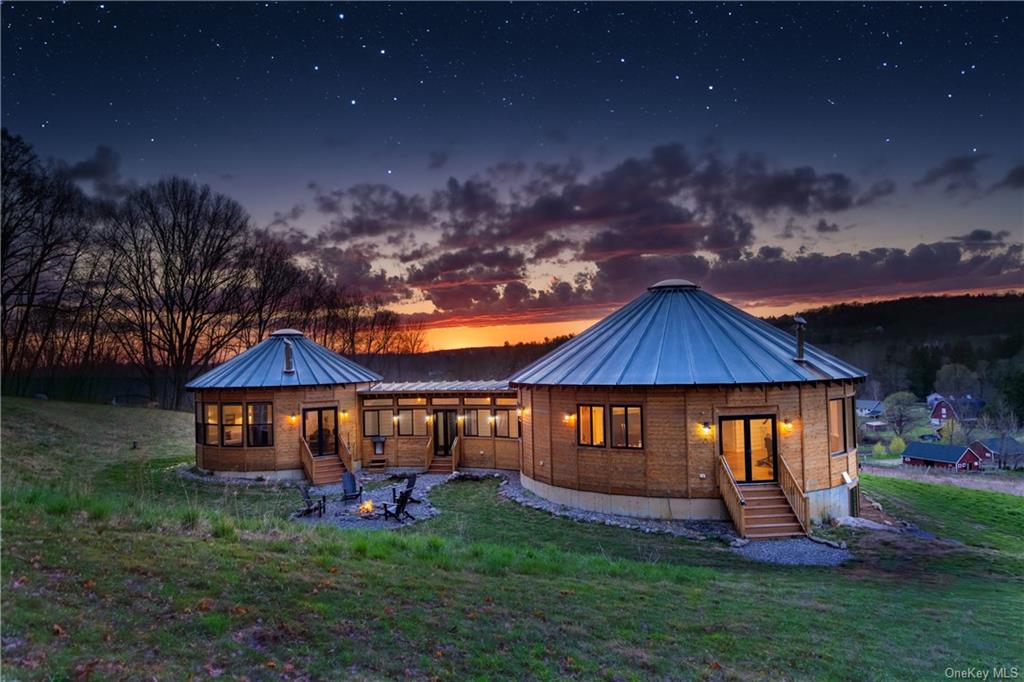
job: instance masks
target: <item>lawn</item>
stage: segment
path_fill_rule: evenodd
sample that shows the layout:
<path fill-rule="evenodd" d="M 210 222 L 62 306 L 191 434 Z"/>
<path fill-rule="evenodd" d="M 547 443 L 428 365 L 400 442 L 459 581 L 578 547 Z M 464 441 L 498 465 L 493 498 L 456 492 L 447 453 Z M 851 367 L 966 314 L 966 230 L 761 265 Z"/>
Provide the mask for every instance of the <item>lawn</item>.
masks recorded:
<path fill-rule="evenodd" d="M 746 562 L 715 541 L 697 542 L 557 519 L 499 498 L 494 481 L 456 483 L 436 488 L 431 497 L 442 515 L 398 532 L 347 532 L 292 523 L 286 516 L 299 497 L 288 487 L 231 487 L 181 481 L 168 467 L 192 458 L 192 416 L 139 409 L 8 399 L 3 400 L 3 678 L 67 679 L 92 672 L 95 678 L 203 678 L 221 675 L 254 679 L 393 678 L 563 679 L 725 678 L 942 679 L 946 667 L 1020 665 L 1024 654 L 1018 633 L 1024 632 L 1020 498 L 957 489 L 955 504 L 935 504 L 950 497 L 944 486 L 865 477 L 864 487 L 924 527 L 965 544 L 947 545 L 908 540 L 897 544 L 875 534 L 850 535 L 860 558 L 842 569 L 790 568 Z"/>

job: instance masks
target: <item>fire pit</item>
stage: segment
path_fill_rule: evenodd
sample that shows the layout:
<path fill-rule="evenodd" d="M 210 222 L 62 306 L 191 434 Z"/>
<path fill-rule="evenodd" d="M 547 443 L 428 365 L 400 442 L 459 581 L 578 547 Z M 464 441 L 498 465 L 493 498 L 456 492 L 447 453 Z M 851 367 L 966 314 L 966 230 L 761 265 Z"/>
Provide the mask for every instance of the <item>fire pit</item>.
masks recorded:
<path fill-rule="evenodd" d="M 375 508 L 372 499 L 367 499 L 358 506 L 358 512 L 359 516 L 364 517 L 373 518 Z"/>

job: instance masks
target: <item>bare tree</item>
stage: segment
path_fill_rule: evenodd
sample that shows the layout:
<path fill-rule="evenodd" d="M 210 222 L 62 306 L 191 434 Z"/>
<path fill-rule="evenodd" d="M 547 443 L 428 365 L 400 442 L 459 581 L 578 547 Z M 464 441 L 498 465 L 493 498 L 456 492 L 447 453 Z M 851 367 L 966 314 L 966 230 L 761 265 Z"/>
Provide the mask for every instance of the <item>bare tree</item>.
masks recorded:
<path fill-rule="evenodd" d="M 1024 454 L 1016 450 L 1012 445 L 1011 437 L 1020 427 L 1020 422 L 1017 415 L 1005 399 L 999 397 L 982 417 L 983 427 L 987 430 L 995 434 L 997 441 L 996 465 L 1000 468 L 1017 468 L 1024 460 Z"/>
<path fill-rule="evenodd" d="M 239 203 L 182 178 L 174 178 L 134 191 L 109 219 L 105 244 L 116 258 L 116 281 L 112 307 L 116 330 L 124 334 L 122 348 L 150 381 L 151 399 L 156 399 L 156 378 L 165 370 L 172 389 L 170 404 L 176 409 L 181 406 L 185 384 L 193 367 L 205 364 L 252 321 L 254 311 L 248 288 L 249 272 L 244 257 L 249 245 L 249 218 Z"/>
<path fill-rule="evenodd" d="M 242 255 L 243 262 L 249 270 L 251 280 L 248 289 L 249 305 L 253 311 L 252 323 L 243 332 L 244 347 L 251 346 L 265 338 L 273 326 L 280 322 L 289 303 L 295 300 L 296 289 L 303 277 L 302 271 L 294 262 L 287 244 L 264 231 L 254 232 L 252 242 Z"/>

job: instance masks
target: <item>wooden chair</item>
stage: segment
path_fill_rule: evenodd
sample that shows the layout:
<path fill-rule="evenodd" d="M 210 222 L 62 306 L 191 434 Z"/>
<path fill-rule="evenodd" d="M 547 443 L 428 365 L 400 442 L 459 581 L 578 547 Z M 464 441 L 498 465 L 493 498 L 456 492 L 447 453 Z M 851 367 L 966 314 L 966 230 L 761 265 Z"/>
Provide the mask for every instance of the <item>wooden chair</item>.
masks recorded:
<path fill-rule="evenodd" d="M 404 489 L 401 489 L 401 492 L 407 492 L 410 494 L 409 503 L 418 504 L 422 501 L 411 496 L 414 489 L 418 474 L 412 473 L 406 476 L 406 485 Z M 400 494 L 398 485 L 391 489 L 393 503 L 397 503 L 398 497 Z"/>
<path fill-rule="evenodd" d="M 404 519 L 415 520 L 415 518 L 408 512 L 406 508 L 411 499 L 411 489 L 407 488 L 398 493 L 397 500 L 394 504 L 394 511 L 391 510 L 388 503 L 383 503 L 384 519 L 392 518 L 401 523 Z"/>
<path fill-rule="evenodd" d="M 315 513 L 318 516 L 323 516 L 326 506 L 326 496 L 321 496 L 320 500 L 315 500 L 310 496 L 308 487 L 304 486 L 299 488 L 305 504 L 304 508 L 297 511 L 297 516 L 308 516 Z"/>
<path fill-rule="evenodd" d="M 357 500 L 361 500 L 363 489 L 362 485 L 357 487 L 357 482 L 355 476 L 350 472 L 345 472 L 342 477 L 343 490 L 342 497 L 342 501 Z"/>

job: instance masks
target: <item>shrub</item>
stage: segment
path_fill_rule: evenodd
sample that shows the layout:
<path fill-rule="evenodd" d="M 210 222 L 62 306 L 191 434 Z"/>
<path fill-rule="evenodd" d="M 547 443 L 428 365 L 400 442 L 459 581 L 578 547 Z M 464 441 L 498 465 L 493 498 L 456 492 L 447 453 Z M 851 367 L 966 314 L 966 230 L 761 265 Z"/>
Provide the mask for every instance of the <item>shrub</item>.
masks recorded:
<path fill-rule="evenodd" d="M 901 437 L 897 436 L 890 441 L 888 450 L 894 457 L 900 457 L 906 448 L 906 443 Z"/>
<path fill-rule="evenodd" d="M 114 514 L 115 506 L 111 500 L 102 498 L 91 498 L 85 502 L 84 508 L 90 520 L 100 521 L 109 519 Z"/>
<path fill-rule="evenodd" d="M 202 512 L 197 506 L 190 506 L 182 510 L 179 517 L 180 519 L 181 527 L 185 530 L 194 530 L 198 529 L 202 521 Z"/>
<path fill-rule="evenodd" d="M 214 537 L 224 539 L 234 539 L 236 536 L 236 529 L 232 518 L 223 514 L 219 514 L 211 520 L 211 532 Z"/>
<path fill-rule="evenodd" d="M 880 441 L 873 446 L 871 453 L 873 457 L 884 457 L 887 453 L 887 449 Z"/>

